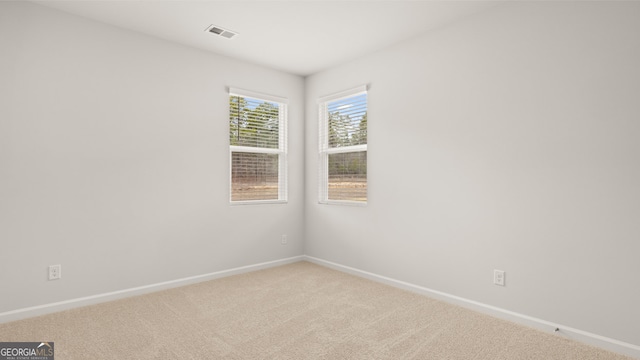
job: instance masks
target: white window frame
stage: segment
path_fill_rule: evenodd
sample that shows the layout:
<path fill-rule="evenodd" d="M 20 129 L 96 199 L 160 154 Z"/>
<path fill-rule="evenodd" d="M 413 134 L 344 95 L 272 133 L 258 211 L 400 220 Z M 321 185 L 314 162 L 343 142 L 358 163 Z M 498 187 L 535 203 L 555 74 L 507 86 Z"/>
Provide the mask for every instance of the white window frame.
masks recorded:
<path fill-rule="evenodd" d="M 266 148 L 242 146 L 238 146 L 229 144 L 229 200 L 231 205 L 247 205 L 270 204 L 283 204 L 288 202 L 288 148 L 287 144 L 288 112 L 288 99 L 284 98 L 236 88 L 229 88 L 229 97 L 234 96 L 246 97 L 264 101 L 277 103 L 279 106 L 279 134 L 279 146 L 277 149 L 273 148 Z M 254 200 L 232 200 L 233 192 L 233 181 L 232 177 L 233 171 L 233 152 L 267 154 L 278 155 L 278 199 Z M 232 109 L 228 109 L 229 114 Z"/>
<path fill-rule="evenodd" d="M 369 198 L 367 185 L 367 201 L 337 200 L 328 198 L 329 172 L 329 155 L 342 153 L 367 152 L 368 146 L 368 139 L 366 144 L 329 148 L 329 136 L 328 121 L 329 117 L 328 108 L 329 103 L 367 93 L 367 86 L 363 85 L 355 88 L 330 95 L 322 97 L 318 100 L 319 114 L 319 162 L 318 200 L 319 204 L 339 205 L 367 206 Z M 368 182 L 368 171 L 367 173 L 367 184 Z"/>

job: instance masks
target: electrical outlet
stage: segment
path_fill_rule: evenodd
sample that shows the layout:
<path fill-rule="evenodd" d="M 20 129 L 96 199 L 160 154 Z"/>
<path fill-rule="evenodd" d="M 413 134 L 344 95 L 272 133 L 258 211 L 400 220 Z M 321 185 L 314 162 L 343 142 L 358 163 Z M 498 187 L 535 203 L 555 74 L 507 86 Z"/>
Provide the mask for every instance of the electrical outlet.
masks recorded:
<path fill-rule="evenodd" d="M 281 245 L 286 245 L 288 243 L 287 236 L 286 234 L 283 234 L 281 240 Z"/>
<path fill-rule="evenodd" d="M 495 285 L 504 286 L 505 286 L 505 272 L 501 270 L 494 270 L 494 274 L 493 281 Z"/>
<path fill-rule="evenodd" d="M 61 265 L 57 264 L 59 265 L 53 265 L 49 266 L 49 271 L 48 278 L 49 280 L 53 280 L 60 279 L 61 277 Z"/>

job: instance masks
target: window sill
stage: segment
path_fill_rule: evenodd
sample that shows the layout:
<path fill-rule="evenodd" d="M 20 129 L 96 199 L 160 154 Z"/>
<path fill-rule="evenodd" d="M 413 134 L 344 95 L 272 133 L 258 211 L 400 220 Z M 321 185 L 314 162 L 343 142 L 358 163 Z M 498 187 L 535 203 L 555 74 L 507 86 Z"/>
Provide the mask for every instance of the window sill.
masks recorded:
<path fill-rule="evenodd" d="M 343 205 L 348 206 L 363 207 L 367 206 L 368 202 L 357 201 L 337 200 L 328 200 L 326 201 L 319 201 L 318 203 L 321 205 Z"/>
<path fill-rule="evenodd" d="M 277 204 L 286 204 L 289 202 L 286 200 L 249 200 L 245 201 L 230 201 L 230 205 L 234 206 L 241 205 L 256 205 Z"/>

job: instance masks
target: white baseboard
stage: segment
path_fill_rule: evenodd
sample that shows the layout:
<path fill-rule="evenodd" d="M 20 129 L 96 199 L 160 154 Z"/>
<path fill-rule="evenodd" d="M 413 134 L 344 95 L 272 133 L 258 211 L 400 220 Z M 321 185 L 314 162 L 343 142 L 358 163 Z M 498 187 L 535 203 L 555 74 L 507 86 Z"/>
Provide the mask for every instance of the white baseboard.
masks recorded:
<path fill-rule="evenodd" d="M 4 323 L 70 309 L 104 302 L 182 286 L 215 279 L 249 272 L 268 268 L 304 260 L 304 256 L 297 256 L 288 258 L 239 267 L 215 272 L 148 285 L 126 289 L 53 303 L 24 308 L 0 313 L 0 323 Z"/>
<path fill-rule="evenodd" d="M 614 352 L 640 359 L 640 346 L 621 341 L 548 321 L 529 316 L 442 292 L 405 282 L 361 270 L 314 257 L 305 255 L 304 260 L 340 271 L 399 288 L 424 295 L 496 317 L 557 335 Z M 560 329 L 556 333 L 555 329 Z"/>

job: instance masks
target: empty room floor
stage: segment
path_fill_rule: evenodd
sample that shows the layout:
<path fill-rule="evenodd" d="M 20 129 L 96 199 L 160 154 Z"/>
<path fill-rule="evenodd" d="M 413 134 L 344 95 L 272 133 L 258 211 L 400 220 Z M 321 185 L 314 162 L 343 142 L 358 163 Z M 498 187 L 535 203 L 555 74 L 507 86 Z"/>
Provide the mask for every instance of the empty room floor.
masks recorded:
<path fill-rule="evenodd" d="M 70 310 L 0 325 L 0 340 L 5 341 L 49 341 L 55 343 L 56 359 L 357 359 L 563 359 L 632 359 L 627 357 L 495 318 L 460 307 L 303 261 L 295 263 L 110 302 Z"/>

